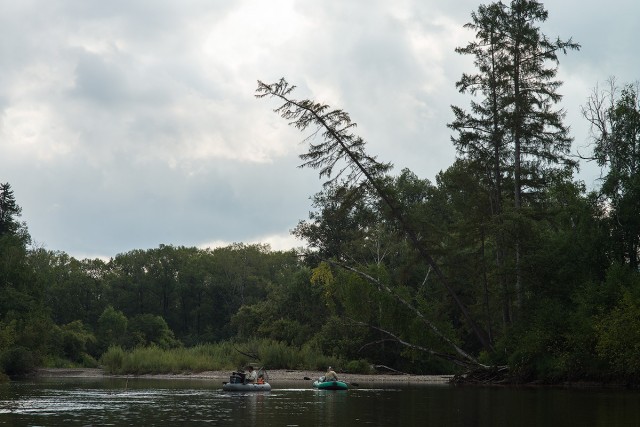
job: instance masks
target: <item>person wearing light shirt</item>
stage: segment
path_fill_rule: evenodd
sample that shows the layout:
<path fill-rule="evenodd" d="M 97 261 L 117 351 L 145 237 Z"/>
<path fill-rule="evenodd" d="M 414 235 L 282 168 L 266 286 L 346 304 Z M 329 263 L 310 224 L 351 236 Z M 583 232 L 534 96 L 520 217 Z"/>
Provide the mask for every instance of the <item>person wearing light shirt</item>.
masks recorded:
<path fill-rule="evenodd" d="M 257 380 L 257 371 L 254 370 L 253 366 L 249 365 L 247 368 L 249 372 L 248 373 L 245 378 L 245 383 L 255 383 Z"/>
<path fill-rule="evenodd" d="M 325 375 L 325 381 L 338 381 L 338 379 L 337 375 L 335 371 L 333 371 L 331 366 L 329 366 L 327 371 Z"/>

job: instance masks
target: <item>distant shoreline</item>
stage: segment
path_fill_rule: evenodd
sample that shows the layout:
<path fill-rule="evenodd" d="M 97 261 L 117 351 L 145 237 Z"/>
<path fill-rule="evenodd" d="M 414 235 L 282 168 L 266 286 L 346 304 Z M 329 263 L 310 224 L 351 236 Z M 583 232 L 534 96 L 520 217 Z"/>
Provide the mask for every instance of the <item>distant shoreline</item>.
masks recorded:
<path fill-rule="evenodd" d="M 178 379 L 208 379 L 224 381 L 228 380 L 231 372 L 225 371 L 209 371 L 193 373 L 169 374 L 115 375 L 107 374 L 100 368 L 41 368 L 35 372 L 36 377 L 47 378 L 135 378 Z M 369 375 L 357 374 L 346 374 L 338 372 L 339 378 L 347 382 L 356 382 L 365 384 L 394 383 L 423 384 L 446 384 L 450 382 L 452 375 L 416 375 L 394 374 L 373 374 Z M 268 370 L 269 381 L 306 381 L 320 377 L 325 372 L 319 371 L 289 370 Z"/>

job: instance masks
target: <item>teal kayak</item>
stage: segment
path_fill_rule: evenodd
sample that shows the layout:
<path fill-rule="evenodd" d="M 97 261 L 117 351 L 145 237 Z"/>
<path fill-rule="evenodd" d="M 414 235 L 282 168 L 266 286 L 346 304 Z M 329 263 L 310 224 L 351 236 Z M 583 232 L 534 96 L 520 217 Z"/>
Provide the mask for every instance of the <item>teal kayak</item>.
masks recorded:
<path fill-rule="evenodd" d="M 348 387 L 347 383 L 340 381 L 321 381 L 317 380 L 313 382 L 313 387 L 316 388 L 326 390 L 346 390 L 349 388 Z"/>

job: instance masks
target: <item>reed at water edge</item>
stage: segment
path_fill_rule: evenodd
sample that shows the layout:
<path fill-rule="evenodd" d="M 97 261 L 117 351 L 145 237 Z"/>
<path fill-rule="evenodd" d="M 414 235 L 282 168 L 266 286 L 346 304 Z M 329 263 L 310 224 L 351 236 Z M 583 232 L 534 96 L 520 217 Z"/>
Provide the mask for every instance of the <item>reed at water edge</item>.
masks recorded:
<path fill-rule="evenodd" d="M 295 347 L 276 341 L 264 339 L 241 343 L 225 342 L 199 345 L 187 348 L 183 347 L 168 349 L 163 349 L 156 346 L 142 347 L 126 350 L 116 346 L 110 348 L 101 356 L 100 363 L 107 374 L 176 374 L 188 372 L 192 373 L 224 370 L 229 371 L 244 367 L 248 364 L 255 364 L 267 369 L 322 370 L 329 366 L 341 366 L 346 371 L 363 374 L 370 371 L 369 364 L 363 360 L 344 360 L 340 358 L 324 355 L 317 349 L 309 346 Z"/>

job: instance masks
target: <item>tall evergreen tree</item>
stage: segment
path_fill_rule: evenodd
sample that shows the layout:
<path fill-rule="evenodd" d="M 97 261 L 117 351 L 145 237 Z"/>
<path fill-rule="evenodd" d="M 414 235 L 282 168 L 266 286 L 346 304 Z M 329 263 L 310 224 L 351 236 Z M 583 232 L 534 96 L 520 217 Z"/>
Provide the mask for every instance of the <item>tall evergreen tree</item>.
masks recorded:
<path fill-rule="evenodd" d="M 579 49 L 579 45 L 571 40 L 563 41 L 557 38 L 554 42 L 541 32 L 537 24 L 546 21 L 548 14 L 541 2 L 529 0 L 514 0 L 506 11 L 505 38 L 506 54 L 509 58 L 508 77 L 511 83 L 511 98 L 507 98 L 511 105 L 506 118 L 506 129 L 513 145 L 514 167 L 514 201 L 516 209 L 521 207 L 524 187 L 533 193 L 547 186 L 555 171 L 555 167 L 559 166 L 561 171 L 575 166 L 575 161 L 568 158 L 572 138 L 568 135 L 569 128 L 562 123 L 566 112 L 553 108 L 562 98 L 557 90 L 563 82 L 555 80 L 558 68 L 558 53 Z"/>
<path fill-rule="evenodd" d="M 18 220 L 21 214 L 21 209 L 16 202 L 14 194 L 9 183 L 2 183 L 0 186 L 0 236 L 11 235 L 16 234 L 23 225 Z"/>
<path fill-rule="evenodd" d="M 452 106 L 455 119 L 448 126 L 458 132 L 458 137 L 451 137 L 460 157 L 466 160 L 468 170 L 476 169 L 475 175 L 480 178 L 480 184 L 484 186 L 489 197 L 490 217 L 481 221 L 487 224 L 494 222 L 494 227 L 496 276 L 503 298 L 503 318 L 506 322 L 511 318 L 508 286 L 505 274 L 505 244 L 501 230 L 504 194 L 503 181 L 513 176 L 504 124 L 508 113 L 510 86 L 508 75 L 509 64 L 502 23 L 506 21 L 505 8 L 502 3 L 494 3 L 487 6 L 481 5 L 476 12 L 471 12 L 472 21 L 464 26 L 476 32 L 476 40 L 456 49 L 457 53 L 474 56 L 478 72 L 474 74 L 464 74 L 456 86 L 461 92 L 481 96 L 480 102 L 471 100 L 470 113 L 457 106 Z"/>
<path fill-rule="evenodd" d="M 564 123 L 564 111 L 555 107 L 562 97 L 556 92 L 562 83 L 556 80 L 559 53 L 580 48 L 571 40 L 551 40 L 540 31 L 539 24 L 547 20 L 548 14 L 540 2 L 533 0 L 512 0 L 509 6 L 499 2 L 481 6 L 471 16 L 472 20 L 466 27 L 476 31 L 476 40 L 455 51 L 461 54 L 475 56 L 476 74 L 464 74 L 457 84 L 459 92 L 482 96 L 480 103 L 472 100 L 470 113 L 453 105 L 454 121 L 449 125 L 459 136 L 452 138 L 460 156 L 472 162 L 485 177 L 491 200 L 492 214 L 496 223 L 496 262 L 498 271 L 506 271 L 507 244 L 505 237 L 504 214 L 511 210 L 504 200 L 511 200 L 516 216 L 510 215 L 517 226 L 511 231 L 514 278 L 507 279 L 504 274 L 499 275 L 505 288 L 505 320 L 509 321 L 511 317 L 509 294 L 506 290 L 509 281 L 513 282 L 518 306 L 522 304 L 523 294 L 521 272 L 521 243 L 517 224 L 521 222 L 522 207 L 531 207 L 539 195 L 555 179 L 569 177 L 576 164 L 568 156 L 572 140 Z M 512 191 L 505 190 L 504 182 L 511 182 Z"/>
<path fill-rule="evenodd" d="M 25 224 L 19 221 L 18 218 L 21 214 L 21 209 L 15 199 L 14 194 L 9 183 L 2 183 L 0 186 L 0 287 L 4 287 L 9 286 L 16 289 L 25 289 L 29 288 L 31 284 L 23 280 L 26 270 L 25 264 L 27 253 L 27 245 L 30 239 Z M 8 292 L 4 292 L 5 295 L 0 295 L 0 301 L 4 301 Z M 0 311 L 0 316 L 7 312 Z"/>

